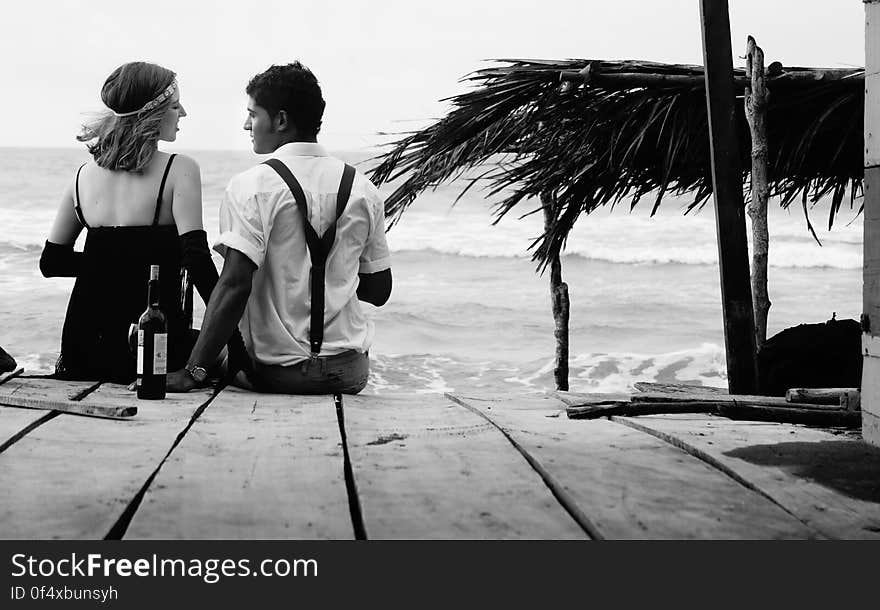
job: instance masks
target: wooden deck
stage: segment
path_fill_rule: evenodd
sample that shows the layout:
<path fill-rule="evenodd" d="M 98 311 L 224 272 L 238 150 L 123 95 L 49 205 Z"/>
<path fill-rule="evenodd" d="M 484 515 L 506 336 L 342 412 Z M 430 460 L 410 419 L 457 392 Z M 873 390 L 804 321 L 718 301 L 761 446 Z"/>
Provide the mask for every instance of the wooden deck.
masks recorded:
<path fill-rule="evenodd" d="M 138 401 L 126 388 L 112 384 L 71 383 L 18 376 L 0 385 L 0 403 L 45 404 L 55 400 L 58 411 L 0 405 L 0 537 L 8 539 L 397 539 L 880 539 L 880 452 L 850 433 L 791 424 L 736 421 L 712 415 L 661 415 L 575 420 L 566 417 L 566 403 L 558 396 L 401 395 L 344 397 L 340 405 L 330 396 L 309 397 L 250 393 L 234 389 L 170 396 L 165 401 Z M 137 415 L 117 419 L 70 414 L 59 409 L 85 407 L 90 410 L 137 407 Z"/>

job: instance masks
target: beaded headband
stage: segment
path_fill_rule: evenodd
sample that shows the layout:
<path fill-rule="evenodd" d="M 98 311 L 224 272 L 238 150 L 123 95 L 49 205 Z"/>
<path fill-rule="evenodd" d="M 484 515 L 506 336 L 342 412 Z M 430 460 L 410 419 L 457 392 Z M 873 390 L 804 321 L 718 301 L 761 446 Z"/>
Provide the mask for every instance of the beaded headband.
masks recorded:
<path fill-rule="evenodd" d="M 124 117 L 137 115 L 143 112 L 147 112 L 155 108 L 173 95 L 178 86 L 176 79 L 174 79 L 171 84 L 156 97 L 145 104 L 144 106 L 137 110 L 129 112 L 121 113 L 111 110 L 112 113 L 117 117 Z"/>

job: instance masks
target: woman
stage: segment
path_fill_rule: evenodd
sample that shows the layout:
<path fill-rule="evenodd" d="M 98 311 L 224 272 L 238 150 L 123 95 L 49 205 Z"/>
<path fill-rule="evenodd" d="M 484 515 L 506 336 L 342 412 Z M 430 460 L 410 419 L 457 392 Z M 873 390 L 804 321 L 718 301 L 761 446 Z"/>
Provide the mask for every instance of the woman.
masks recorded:
<path fill-rule="evenodd" d="M 150 265 L 160 265 L 160 306 L 167 318 L 169 333 L 169 372 L 184 364 L 192 344 L 178 289 L 181 269 L 185 267 L 206 304 L 218 277 L 210 255 L 202 222 L 200 166 L 190 157 L 158 151 L 158 141 L 175 142 L 180 119 L 186 116 L 174 72 L 152 63 L 136 62 L 121 65 L 106 79 L 100 95 L 108 110 L 83 129 L 77 140 L 86 143 L 93 160 L 80 167 L 63 195 L 39 264 L 44 277 L 69 276 L 77 277 L 70 299 L 62 335 L 61 353 L 55 368 L 57 378 L 99 380 L 127 383 L 136 378 L 135 361 L 126 335 L 129 327 L 147 307 L 147 285 Z M 73 244 L 84 227 L 88 233 L 82 253 L 73 251 Z"/>

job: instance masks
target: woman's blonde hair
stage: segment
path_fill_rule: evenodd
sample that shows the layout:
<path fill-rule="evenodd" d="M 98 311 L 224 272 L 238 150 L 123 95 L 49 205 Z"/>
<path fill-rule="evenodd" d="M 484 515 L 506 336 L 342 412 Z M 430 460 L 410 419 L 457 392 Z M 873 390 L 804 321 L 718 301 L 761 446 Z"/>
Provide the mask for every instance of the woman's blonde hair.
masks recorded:
<path fill-rule="evenodd" d="M 106 169 L 139 172 L 147 166 L 155 152 L 162 120 L 173 96 L 168 94 L 155 105 L 151 103 L 170 90 L 175 80 L 175 73 L 159 65 L 143 62 L 131 62 L 120 66 L 105 80 L 100 96 L 108 109 L 93 120 L 84 124 L 76 140 L 85 142 L 97 165 Z"/>

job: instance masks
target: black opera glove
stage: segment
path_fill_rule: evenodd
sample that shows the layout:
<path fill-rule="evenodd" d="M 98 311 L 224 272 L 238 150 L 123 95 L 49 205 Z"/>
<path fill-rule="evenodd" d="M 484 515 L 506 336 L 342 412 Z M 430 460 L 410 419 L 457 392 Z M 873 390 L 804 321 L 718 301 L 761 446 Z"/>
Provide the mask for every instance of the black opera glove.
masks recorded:
<path fill-rule="evenodd" d="M 77 277 L 81 271 L 83 253 L 73 251 L 73 244 L 61 245 L 46 240 L 39 264 L 40 270 L 44 277 Z"/>
<path fill-rule="evenodd" d="M 193 282 L 203 300 L 207 304 L 219 278 L 208 247 L 207 236 L 205 230 L 193 230 L 180 236 L 182 252 L 182 264 L 189 272 Z M 252 372 L 252 363 L 239 330 L 235 328 L 227 344 L 229 360 L 229 376 L 233 377 L 236 371 L 242 370 L 246 373 Z"/>
<path fill-rule="evenodd" d="M 208 245 L 206 232 L 202 230 L 192 230 L 180 236 L 180 240 L 182 255 L 182 266 L 189 271 L 190 277 L 204 303 L 208 303 L 211 294 L 219 278 L 218 273 L 214 265 Z"/>

